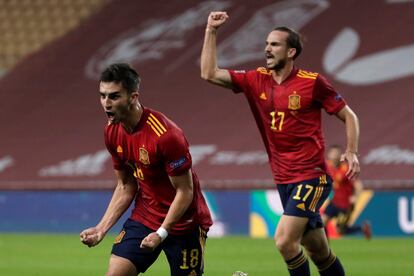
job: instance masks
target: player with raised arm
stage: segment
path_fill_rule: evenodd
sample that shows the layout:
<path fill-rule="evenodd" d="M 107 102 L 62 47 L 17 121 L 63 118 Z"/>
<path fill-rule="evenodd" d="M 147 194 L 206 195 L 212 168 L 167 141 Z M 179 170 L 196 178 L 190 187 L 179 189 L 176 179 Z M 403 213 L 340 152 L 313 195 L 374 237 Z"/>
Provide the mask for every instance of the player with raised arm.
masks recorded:
<path fill-rule="evenodd" d="M 334 114 L 345 123 L 347 142 L 347 147 L 341 158 L 349 164 L 348 176 L 352 179 L 358 176 L 360 168 L 357 156 L 359 135 L 359 125 L 357 116 L 323 76 L 317 73 L 299 69 L 294 66 L 294 61 L 302 52 L 302 43 L 299 34 L 286 27 L 277 27 L 267 35 L 264 51 L 267 66 L 248 71 L 219 69 L 217 65 L 216 48 L 217 31 L 228 19 L 227 12 L 210 12 L 206 28 L 201 60 L 201 77 L 210 82 L 232 90 L 236 93 L 244 93 L 247 99 L 264 142 L 275 182 L 284 208 L 284 212 L 278 224 L 275 235 L 276 246 L 286 262 L 290 275 L 310 275 L 308 255 L 316 265 L 321 275 L 344 275 L 342 264 L 329 247 L 319 210 L 332 188 L 332 180 L 327 174 L 324 156 L 324 140 L 321 127 L 321 110 L 325 109 L 329 114 Z M 303 244 L 306 254 L 302 249 Z"/>
<path fill-rule="evenodd" d="M 147 270 L 158 257 L 162 249 L 165 253 L 170 265 L 171 275 L 199 275 L 203 273 L 204 259 L 204 249 L 207 231 L 212 224 L 211 216 L 201 191 L 198 179 L 191 167 L 192 162 L 187 141 L 181 129 L 173 122 L 161 113 L 143 106 L 138 100 L 140 79 L 136 71 L 127 64 L 121 63 L 111 65 L 102 72 L 100 80 L 100 100 L 109 121 L 105 129 L 105 144 L 111 156 L 117 179 L 117 185 L 105 214 L 96 226 L 80 232 L 81 241 L 90 247 L 98 244 L 135 199 L 135 204 L 130 217 L 125 223 L 122 230 L 115 240 L 110 259 L 107 275 L 136 275 Z"/>

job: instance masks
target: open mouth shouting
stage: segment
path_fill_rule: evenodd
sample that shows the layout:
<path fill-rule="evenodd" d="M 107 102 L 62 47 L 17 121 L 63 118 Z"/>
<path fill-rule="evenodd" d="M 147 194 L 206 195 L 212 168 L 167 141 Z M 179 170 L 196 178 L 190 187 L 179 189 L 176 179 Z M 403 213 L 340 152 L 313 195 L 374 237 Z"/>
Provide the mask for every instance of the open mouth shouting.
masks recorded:
<path fill-rule="evenodd" d="M 107 111 L 105 112 L 108 118 L 109 122 L 113 123 L 115 120 L 115 113 L 110 111 Z"/>
<path fill-rule="evenodd" d="M 267 53 L 265 54 L 266 62 L 268 65 L 273 62 L 274 62 L 275 57 L 271 53 Z"/>

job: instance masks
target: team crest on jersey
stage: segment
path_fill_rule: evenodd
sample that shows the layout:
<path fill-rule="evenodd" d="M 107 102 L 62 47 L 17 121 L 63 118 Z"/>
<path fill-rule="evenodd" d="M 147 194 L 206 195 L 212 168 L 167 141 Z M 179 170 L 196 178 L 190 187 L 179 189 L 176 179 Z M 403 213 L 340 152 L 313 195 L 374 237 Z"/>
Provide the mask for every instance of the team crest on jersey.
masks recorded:
<path fill-rule="evenodd" d="M 145 165 L 149 165 L 150 163 L 148 151 L 144 148 L 139 148 L 139 161 Z"/>
<path fill-rule="evenodd" d="M 300 103 L 301 96 L 296 94 L 298 93 L 295 91 L 294 90 L 293 94 L 289 95 L 288 109 L 293 110 L 299 110 L 301 106 Z"/>

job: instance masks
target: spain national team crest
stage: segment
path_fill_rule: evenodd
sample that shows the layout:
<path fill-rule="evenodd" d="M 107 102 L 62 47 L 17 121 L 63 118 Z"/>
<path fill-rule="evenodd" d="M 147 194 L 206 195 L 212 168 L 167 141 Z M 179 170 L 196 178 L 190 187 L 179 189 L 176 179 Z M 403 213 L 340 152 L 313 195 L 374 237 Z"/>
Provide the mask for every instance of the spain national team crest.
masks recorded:
<path fill-rule="evenodd" d="M 293 94 L 289 95 L 289 98 L 288 109 L 293 110 L 299 110 L 301 106 L 300 104 L 300 100 L 301 96 L 296 94 L 298 93 L 295 91 L 294 90 Z"/>
<path fill-rule="evenodd" d="M 149 165 L 150 163 L 148 151 L 144 148 L 139 148 L 139 159 L 141 163 L 145 165 Z"/>

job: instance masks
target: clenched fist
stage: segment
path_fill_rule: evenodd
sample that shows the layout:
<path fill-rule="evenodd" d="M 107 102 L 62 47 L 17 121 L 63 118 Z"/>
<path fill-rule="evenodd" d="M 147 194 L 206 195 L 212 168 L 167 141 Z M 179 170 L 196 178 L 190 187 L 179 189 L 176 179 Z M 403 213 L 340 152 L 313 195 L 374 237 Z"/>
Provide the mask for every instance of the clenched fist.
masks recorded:
<path fill-rule="evenodd" d="M 97 227 L 93 227 L 85 230 L 80 233 L 80 241 L 86 245 L 87 245 L 90 247 L 97 245 L 104 237 L 106 235 L 101 231 L 96 228 Z"/>
<path fill-rule="evenodd" d="M 218 28 L 225 23 L 229 16 L 228 16 L 226 12 L 218 11 L 214 11 L 216 12 L 211 12 L 209 15 L 207 24 L 207 28 L 216 29 Z"/>

